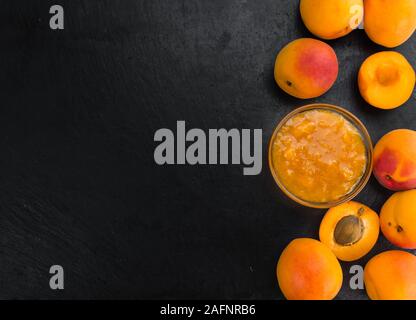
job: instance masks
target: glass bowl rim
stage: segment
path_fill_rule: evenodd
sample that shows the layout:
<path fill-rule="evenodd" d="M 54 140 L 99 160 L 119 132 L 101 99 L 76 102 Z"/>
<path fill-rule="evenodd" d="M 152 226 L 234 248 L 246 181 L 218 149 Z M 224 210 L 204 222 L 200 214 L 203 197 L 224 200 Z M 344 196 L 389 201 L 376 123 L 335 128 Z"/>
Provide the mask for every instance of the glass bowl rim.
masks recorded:
<path fill-rule="evenodd" d="M 336 206 L 351 200 L 357 196 L 367 184 L 372 173 L 373 165 L 373 145 L 371 137 L 366 128 L 359 118 L 349 111 L 341 107 L 335 105 L 323 103 L 315 103 L 302 106 L 295 109 L 290 112 L 280 120 L 278 124 L 275 128 L 270 139 L 268 149 L 268 160 L 269 168 L 276 183 L 282 192 L 292 200 L 304 206 L 323 209 Z M 350 192 L 339 199 L 327 202 L 314 202 L 302 199 L 289 191 L 280 180 L 273 165 L 272 156 L 272 147 L 277 134 L 284 124 L 292 117 L 306 111 L 313 110 L 318 109 L 328 110 L 339 114 L 356 127 L 362 137 L 366 150 L 367 160 L 365 170 L 360 179 Z"/>

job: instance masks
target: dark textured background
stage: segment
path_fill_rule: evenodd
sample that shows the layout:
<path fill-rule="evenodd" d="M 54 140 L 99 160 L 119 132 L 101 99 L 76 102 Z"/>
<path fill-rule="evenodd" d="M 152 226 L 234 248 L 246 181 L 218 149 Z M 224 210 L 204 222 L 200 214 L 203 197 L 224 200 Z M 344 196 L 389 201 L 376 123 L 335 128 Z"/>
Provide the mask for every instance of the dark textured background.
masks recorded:
<path fill-rule="evenodd" d="M 355 113 L 366 125 L 374 141 L 390 130 L 402 127 L 416 129 L 415 96 L 402 108 L 386 112 L 369 107 L 359 96 L 356 81 L 358 67 L 367 56 L 383 49 L 371 43 L 362 30 L 330 43 L 338 54 L 340 69 L 338 81 L 330 92 L 316 100 L 304 101 L 291 98 L 278 89 L 273 80 L 274 59 L 280 48 L 291 40 L 310 35 L 303 26 L 298 13 L 298 1 L 288 0 L 149 0 L 27 1 L 3 0 L 0 15 L 0 100 L 0 298 L 221 298 L 282 299 L 275 277 L 275 263 L 284 246 L 295 237 L 316 237 L 323 211 L 295 207 L 279 199 L 279 193 L 266 165 L 268 140 L 279 119 L 297 106 L 314 101 L 338 104 Z M 263 170 L 260 176 L 243 176 L 241 166 L 157 166 L 153 159 L 153 133 L 161 127 L 175 128 L 177 120 L 186 120 L 188 128 L 263 128 Z M 358 199 L 378 211 L 389 194 L 372 179 Z M 65 7 L 65 31 L 49 30 L 49 7 L 57 2 Z M 50 291 L 48 269 L 53 264 L 61 264 L 65 269 L 65 291 Z M 348 290 L 348 264 L 343 264 L 345 274 L 344 287 L 338 298 L 366 299 L 365 293 Z M 415 37 L 399 48 L 415 67 Z M 374 254 L 389 247 L 382 236 L 378 245 L 361 264 Z"/>

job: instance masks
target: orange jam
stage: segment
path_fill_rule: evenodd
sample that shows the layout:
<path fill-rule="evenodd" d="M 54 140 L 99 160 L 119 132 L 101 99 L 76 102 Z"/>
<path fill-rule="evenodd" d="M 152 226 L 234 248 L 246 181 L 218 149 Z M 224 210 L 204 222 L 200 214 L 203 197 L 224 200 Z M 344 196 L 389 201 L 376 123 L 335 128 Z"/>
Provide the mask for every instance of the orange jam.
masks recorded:
<path fill-rule="evenodd" d="M 339 113 L 322 109 L 312 109 L 296 114 L 284 123 L 276 135 L 271 147 L 272 155 L 271 162 L 276 175 L 285 188 L 296 197 L 309 202 L 323 203 L 335 201 L 350 193 L 364 174 L 367 162 L 366 149 L 363 138 L 357 128 Z"/>

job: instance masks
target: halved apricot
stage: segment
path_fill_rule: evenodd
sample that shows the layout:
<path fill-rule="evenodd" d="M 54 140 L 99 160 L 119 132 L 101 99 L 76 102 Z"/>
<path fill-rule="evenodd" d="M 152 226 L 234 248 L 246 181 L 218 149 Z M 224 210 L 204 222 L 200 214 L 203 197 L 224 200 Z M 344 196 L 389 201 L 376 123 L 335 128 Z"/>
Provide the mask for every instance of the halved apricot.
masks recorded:
<path fill-rule="evenodd" d="M 354 261 L 366 255 L 373 247 L 378 239 L 379 231 L 379 218 L 376 212 L 375 212 L 368 207 L 358 202 L 351 201 L 332 208 L 328 210 L 322 221 L 320 226 L 319 235 L 321 242 L 328 246 L 340 260 L 347 261 Z"/>
<path fill-rule="evenodd" d="M 362 96 L 370 105 L 382 109 L 391 109 L 396 108 L 404 104 L 412 95 L 415 84 L 415 72 L 412 66 L 402 54 L 392 51 L 384 51 L 372 55 L 366 59 L 359 70 L 358 81 L 359 89 Z"/>

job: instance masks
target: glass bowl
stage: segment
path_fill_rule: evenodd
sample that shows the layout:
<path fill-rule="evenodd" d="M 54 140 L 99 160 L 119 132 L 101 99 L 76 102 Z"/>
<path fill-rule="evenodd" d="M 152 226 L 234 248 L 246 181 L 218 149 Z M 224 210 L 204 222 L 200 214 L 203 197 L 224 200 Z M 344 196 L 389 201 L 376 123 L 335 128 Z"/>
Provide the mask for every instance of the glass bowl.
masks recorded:
<path fill-rule="evenodd" d="M 361 121 L 354 115 L 350 112 L 338 106 L 327 104 L 311 104 L 296 109 L 285 116 L 276 127 L 269 142 L 268 155 L 269 168 L 276 183 L 285 195 L 299 204 L 309 207 L 316 208 L 330 208 L 348 201 L 354 198 L 366 185 L 372 173 L 373 159 L 373 150 L 371 138 L 367 130 Z M 279 131 L 288 120 L 296 115 L 309 110 L 325 110 L 334 112 L 342 116 L 353 125 L 361 135 L 365 147 L 367 160 L 364 173 L 352 189 L 346 194 L 339 199 L 328 202 L 312 202 L 301 198 L 289 191 L 281 181 L 273 165 L 272 151 L 274 142 Z"/>

